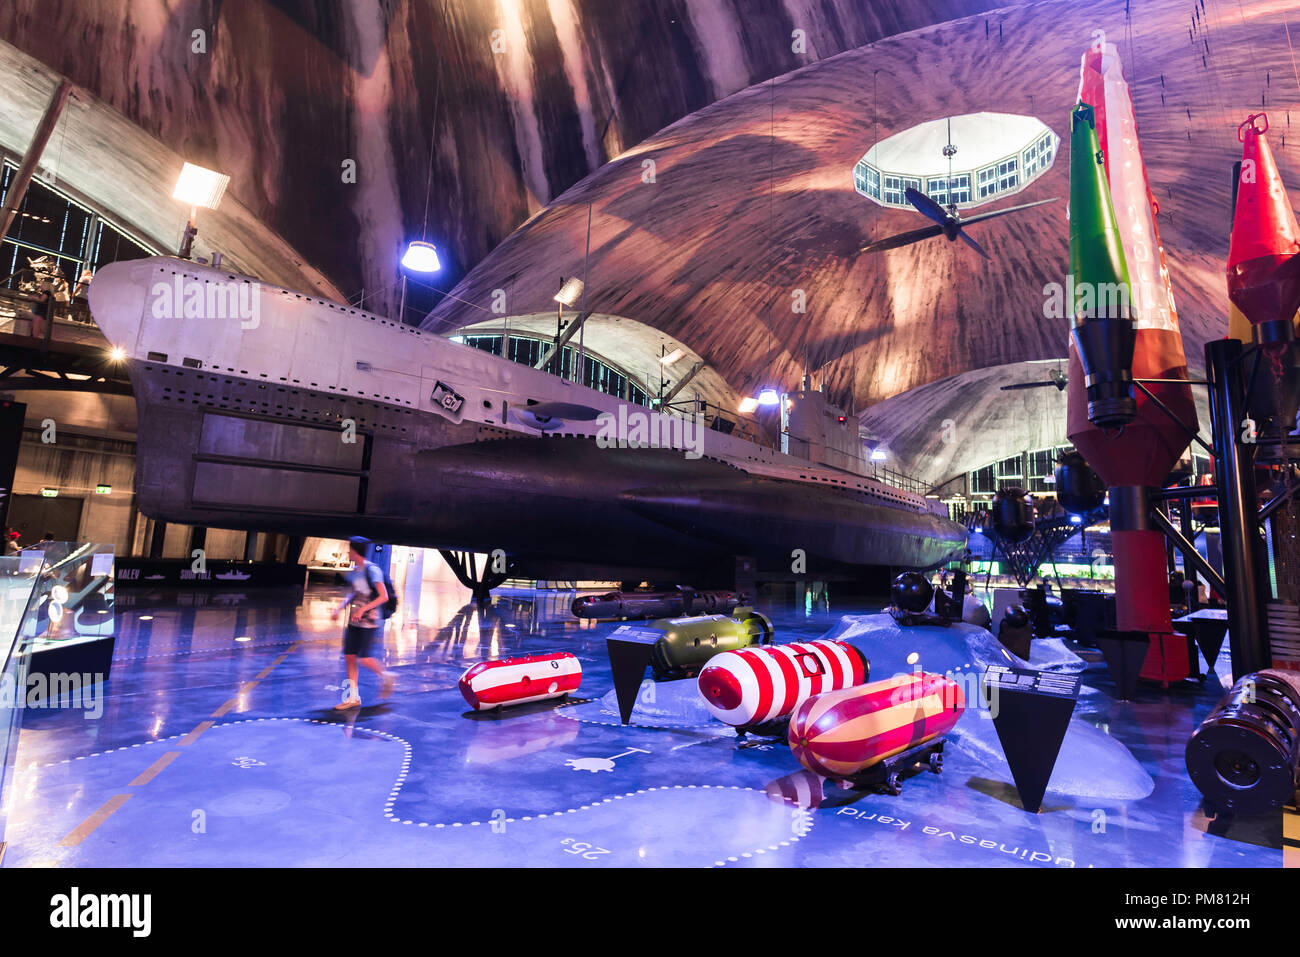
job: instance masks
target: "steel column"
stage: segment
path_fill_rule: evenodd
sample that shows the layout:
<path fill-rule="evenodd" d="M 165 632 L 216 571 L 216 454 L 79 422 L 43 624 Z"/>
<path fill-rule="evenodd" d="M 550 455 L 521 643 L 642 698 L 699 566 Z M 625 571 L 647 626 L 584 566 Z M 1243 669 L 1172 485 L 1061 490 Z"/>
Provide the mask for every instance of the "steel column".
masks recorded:
<path fill-rule="evenodd" d="M 1215 467 L 1228 615 L 1230 648 L 1234 680 L 1271 665 L 1265 610 L 1266 597 L 1263 577 L 1259 574 L 1257 548 L 1257 491 L 1253 469 L 1253 449 L 1243 449 L 1240 442 L 1240 424 L 1246 417 L 1242 343 L 1234 338 L 1207 342 L 1205 349 L 1207 376 L 1210 382 L 1210 404 L 1216 460 Z"/>

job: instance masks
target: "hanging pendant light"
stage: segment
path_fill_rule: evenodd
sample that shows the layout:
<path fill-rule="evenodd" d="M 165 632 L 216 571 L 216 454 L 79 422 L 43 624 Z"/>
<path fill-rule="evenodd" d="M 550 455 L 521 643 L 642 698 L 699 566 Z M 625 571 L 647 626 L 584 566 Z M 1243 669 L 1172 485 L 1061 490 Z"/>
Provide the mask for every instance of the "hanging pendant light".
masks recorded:
<path fill-rule="evenodd" d="M 416 272 L 425 273 L 437 272 L 442 268 L 436 248 L 432 243 L 422 240 L 410 241 L 400 263 L 405 269 Z"/>

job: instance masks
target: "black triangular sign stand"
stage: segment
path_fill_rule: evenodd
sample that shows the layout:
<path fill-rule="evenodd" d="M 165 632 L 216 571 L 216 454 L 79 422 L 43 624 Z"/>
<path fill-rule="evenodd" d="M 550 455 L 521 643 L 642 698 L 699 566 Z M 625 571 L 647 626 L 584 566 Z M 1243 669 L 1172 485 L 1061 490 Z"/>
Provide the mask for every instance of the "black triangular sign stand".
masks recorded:
<path fill-rule="evenodd" d="M 628 626 L 622 626 L 606 641 L 622 725 L 628 725 L 647 667 L 650 663 L 655 642 L 663 636 L 661 632 L 638 629 Z"/>
<path fill-rule="evenodd" d="M 1040 808 L 1077 700 L 1079 681 L 1077 676 L 1047 673 L 1023 669 L 992 667 L 985 674 L 985 692 L 998 736 L 1024 810 L 1035 814 Z"/>
<path fill-rule="evenodd" d="M 1147 632 L 1099 629 L 1096 634 L 1096 641 L 1118 690 L 1120 701 L 1131 701 L 1137 687 L 1139 673 L 1150 649 L 1151 638 Z"/>
<path fill-rule="evenodd" d="M 1221 650 L 1229 626 L 1226 620 L 1210 619 L 1194 619 L 1190 622 L 1192 635 L 1206 662 L 1208 670 L 1212 670 Z"/>

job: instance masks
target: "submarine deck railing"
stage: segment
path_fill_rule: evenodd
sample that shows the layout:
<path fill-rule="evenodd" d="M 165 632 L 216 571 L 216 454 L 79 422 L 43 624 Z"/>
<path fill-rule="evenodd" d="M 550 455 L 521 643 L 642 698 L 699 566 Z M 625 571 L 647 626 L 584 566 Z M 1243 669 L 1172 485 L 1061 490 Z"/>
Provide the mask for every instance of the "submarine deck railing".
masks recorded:
<path fill-rule="evenodd" d="M 744 440 L 763 448 L 782 452 L 781 433 L 765 434 L 755 420 L 745 418 L 698 395 L 663 401 L 664 382 L 660 382 L 658 396 L 648 372 L 644 381 L 604 356 L 588 351 L 586 357 L 605 365 L 622 379 L 617 390 L 607 390 L 593 384 L 588 385 L 617 398 L 643 405 L 655 411 L 690 418 L 701 414 L 706 427 Z M 508 332 L 504 329 L 484 328 L 476 330 L 471 337 L 463 330 L 451 330 L 446 336 L 468 336 L 473 340 L 462 343 L 492 355 L 525 365 L 532 365 L 539 355 L 530 347 L 535 344 L 539 349 L 554 348 L 554 342 L 533 331 Z M 819 464 L 844 471 L 849 474 L 872 479 L 902 490 L 921 495 L 930 495 L 934 490 L 930 484 L 892 468 L 868 460 L 864 471 L 862 458 L 841 450 L 827 448 Z M 546 365 L 546 371 L 566 380 L 577 372 L 575 358 L 566 355 L 559 364 Z M 529 343 L 530 348 L 516 349 L 515 342 Z M 634 384 L 638 393 L 635 397 L 631 388 Z M 508 334 L 511 346 L 505 345 Z M 564 347 L 567 354 L 571 346 Z"/>
<path fill-rule="evenodd" d="M 931 494 L 932 488 L 928 483 L 900 471 L 868 461 L 869 471 L 864 472 L 857 470 L 862 461 L 840 450 L 826 449 L 826 460 L 822 464 L 841 469 L 846 472 L 875 480 L 899 489 L 922 495 Z M 763 440 L 757 426 L 742 419 L 731 419 L 720 405 L 698 398 L 664 404 L 662 411 L 685 415 L 694 415 L 698 409 L 705 417 L 706 424 L 713 428 L 716 421 L 733 422 L 739 425 L 740 430 L 718 428 L 762 447 L 780 451 L 779 442 L 767 442 Z"/>

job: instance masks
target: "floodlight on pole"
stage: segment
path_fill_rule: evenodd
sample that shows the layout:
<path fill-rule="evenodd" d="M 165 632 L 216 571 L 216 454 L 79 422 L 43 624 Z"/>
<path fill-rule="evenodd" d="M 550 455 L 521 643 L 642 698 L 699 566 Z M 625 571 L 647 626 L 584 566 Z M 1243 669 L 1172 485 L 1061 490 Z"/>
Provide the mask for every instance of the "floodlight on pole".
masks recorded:
<path fill-rule="evenodd" d="M 219 207 L 229 182 L 230 176 L 186 162 L 177 180 L 172 197 L 190 206 L 190 212 L 179 252 L 180 258 L 190 259 L 194 239 L 197 234 L 197 209 L 202 208 L 214 210 Z"/>
<path fill-rule="evenodd" d="M 565 306 L 573 307 L 581 300 L 585 285 L 582 279 L 571 277 L 564 281 L 559 291 L 553 298 L 553 301 Z"/>
<path fill-rule="evenodd" d="M 775 406 L 780 404 L 781 399 L 779 393 L 773 388 L 767 387 L 761 390 L 757 397 L 757 404 L 763 406 Z"/>

